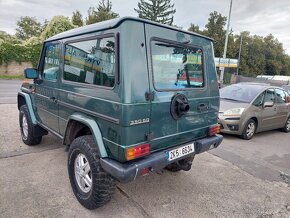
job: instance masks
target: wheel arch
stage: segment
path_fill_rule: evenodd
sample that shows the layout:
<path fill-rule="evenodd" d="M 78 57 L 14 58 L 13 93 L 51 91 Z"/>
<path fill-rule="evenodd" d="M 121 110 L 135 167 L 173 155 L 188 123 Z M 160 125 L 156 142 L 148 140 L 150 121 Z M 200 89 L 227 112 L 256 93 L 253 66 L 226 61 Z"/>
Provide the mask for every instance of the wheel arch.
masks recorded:
<path fill-rule="evenodd" d="M 259 122 L 257 118 L 258 117 L 251 117 L 250 119 L 254 120 L 256 124 L 256 128 L 255 132 L 257 132 L 259 129 Z"/>
<path fill-rule="evenodd" d="M 101 132 L 99 127 L 97 123 L 93 118 L 83 114 L 79 113 L 75 113 L 69 117 L 66 127 L 65 132 L 63 139 L 63 144 L 68 145 L 70 145 L 74 139 L 80 136 L 87 135 L 92 135 L 96 143 L 96 146 L 98 150 L 100 157 L 105 158 L 103 157 L 108 157 L 106 149 L 104 145 Z"/>
<path fill-rule="evenodd" d="M 35 114 L 33 110 L 32 103 L 31 99 L 29 94 L 23 92 L 19 92 L 17 96 L 17 106 L 19 111 L 21 109 L 19 108 L 23 105 L 27 105 L 28 110 L 31 118 L 32 123 L 35 125 L 37 124 L 37 122 Z"/>

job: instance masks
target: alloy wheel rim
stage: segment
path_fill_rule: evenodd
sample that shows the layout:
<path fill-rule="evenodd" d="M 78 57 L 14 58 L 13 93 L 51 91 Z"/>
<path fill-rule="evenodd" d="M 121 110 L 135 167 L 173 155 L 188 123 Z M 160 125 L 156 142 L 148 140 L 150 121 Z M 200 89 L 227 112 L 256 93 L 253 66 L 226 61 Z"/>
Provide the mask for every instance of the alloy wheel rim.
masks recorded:
<path fill-rule="evenodd" d="M 91 190 L 92 186 L 92 174 L 91 170 L 90 165 L 85 155 L 81 153 L 79 153 L 76 158 L 74 164 L 74 168 L 75 178 L 79 187 L 84 193 L 88 193 Z"/>
<path fill-rule="evenodd" d="M 247 137 L 252 137 L 254 135 L 255 129 L 255 124 L 251 122 L 251 123 L 248 124 L 246 133 Z"/>
<path fill-rule="evenodd" d="M 25 115 L 26 114 L 23 114 L 22 121 L 22 130 L 24 138 L 27 139 L 28 135 L 28 126 L 27 119 Z"/>
<path fill-rule="evenodd" d="M 290 129 L 290 118 L 289 117 L 286 124 L 286 128 L 288 132 Z"/>

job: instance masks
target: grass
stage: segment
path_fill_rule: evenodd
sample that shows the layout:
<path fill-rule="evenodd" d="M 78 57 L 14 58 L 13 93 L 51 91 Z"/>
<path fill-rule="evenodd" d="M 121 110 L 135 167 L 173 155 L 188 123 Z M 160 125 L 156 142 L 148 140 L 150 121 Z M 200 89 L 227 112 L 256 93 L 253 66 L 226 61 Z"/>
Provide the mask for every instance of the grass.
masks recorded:
<path fill-rule="evenodd" d="M 10 80 L 17 79 L 21 79 L 19 80 L 24 79 L 24 75 L 0 75 L 0 79 Z"/>

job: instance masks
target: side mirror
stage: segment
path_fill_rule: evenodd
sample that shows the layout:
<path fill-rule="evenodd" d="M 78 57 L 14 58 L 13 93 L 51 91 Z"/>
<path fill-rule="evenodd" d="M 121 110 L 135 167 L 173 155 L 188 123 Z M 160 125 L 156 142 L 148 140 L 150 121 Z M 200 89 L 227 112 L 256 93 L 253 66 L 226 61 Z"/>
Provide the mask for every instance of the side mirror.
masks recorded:
<path fill-rule="evenodd" d="M 270 101 L 272 102 L 265 102 L 263 106 L 265 107 L 263 108 L 269 107 L 273 107 L 274 106 L 274 102 Z"/>
<path fill-rule="evenodd" d="M 36 69 L 32 68 L 28 68 L 24 70 L 24 74 L 25 78 L 30 79 L 37 79 L 39 76 L 39 74 Z"/>
<path fill-rule="evenodd" d="M 290 104 L 290 96 L 287 96 L 286 100 L 288 104 L 289 102 Z"/>

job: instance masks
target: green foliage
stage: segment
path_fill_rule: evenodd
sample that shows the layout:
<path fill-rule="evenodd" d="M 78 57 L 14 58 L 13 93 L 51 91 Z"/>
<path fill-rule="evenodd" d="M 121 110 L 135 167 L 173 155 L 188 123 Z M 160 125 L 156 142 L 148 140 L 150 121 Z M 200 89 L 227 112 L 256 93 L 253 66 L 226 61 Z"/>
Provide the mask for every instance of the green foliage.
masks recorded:
<path fill-rule="evenodd" d="M 242 35 L 242 48 L 240 64 L 240 74 L 246 76 L 255 77 L 262 74 L 267 75 L 290 75 L 290 56 L 285 54 L 282 43 L 281 43 L 271 34 L 265 37 L 254 35 L 250 35 L 250 32 L 245 31 L 241 33 L 241 35 L 234 35 L 232 30 L 230 31 L 228 44 L 227 55 L 228 58 L 233 58 L 237 59 L 238 57 L 240 41 L 240 36 Z M 223 16 L 215 11 L 210 13 L 209 18 L 204 30 L 200 30 L 199 25 L 191 24 L 188 30 L 199 33 L 214 39 L 214 48 L 216 57 L 222 57 L 223 53 L 225 37 L 226 32 L 225 27 L 227 18 Z M 230 69 L 226 68 L 226 72 L 224 76 L 225 83 L 230 81 L 228 74 L 236 72 L 237 69 L 231 68 Z"/>
<path fill-rule="evenodd" d="M 171 25 L 173 24 L 173 15 L 174 15 L 176 11 L 174 8 L 174 4 L 171 4 L 170 0 L 140 0 L 140 2 L 138 2 L 138 9 L 133 9 L 138 13 L 138 17 L 141 18 L 146 19 L 164 24 Z"/>
<path fill-rule="evenodd" d="M 110 0 L 100 0 L 98 6 L 96 9 L 94 7 L 90 7 L 88 11 L 88 16 L 86 20 L 86 25 L 96 23 L 103 21 L 113 19 L 118 17 L 120 16 L 116 13 L 112 11 L 112 4 Z"/>
<path fill-rule="evenodd" d="M 189 31 L 197 33 L 202 33 L 202 31 L 201 31 L 199 26 L 191 23 L 189 29 L 188 27 L 188 31 Z"/>
<path fill-rule="evenodd" d="M 225 35 L 226 31 L 225 32 L 224 27 L 226 23 L 227 18 L 223 16 L 219 13 L 217 11 L 213 11 L 215 12 L 210 13 L 210 18 L 209 16 L 208 22 L 205 26 L 205 29 L 204 34 L 211 38 L 215 39 L 214 48 L 215 46 L 215 55 L 218 57 L 222 57 L 224 48 Z"/>
<path fill-rule="evenodd" d="M 40 53 L 41 48 L 41 44 L 42 43 L 25 45 L 21 44 L 13 44 L 9 42 L 5 42 L 1 44 L 0 49 L 0 65 L 5 63 L 7 64 L 10 62 L 15 61 L 19 63 L 26 62 L 31 62 L 35 68 L 37 66 L 38 60 Z"/>
<path fill-rule="evenodd" d="M 43 29 L 41 23 L 36 20 L 36 18 L 27 16 L 23 17 L 22 16 L 18 22 L 17 20 L 17 25 L 18 27 L 16 29 L 16 37 L 22 40 L 24 40 L 28 39 L 33 36 L 40 36 L 41 33 Z"/>
<path fill-rule="evenodd" d="M 24 75 L 0 75 L 0 79 L 8 80 L 17 79 L 21 80 L 24 79 Z"/>
<path fill-rule="evenodd" d="M 68 18 L 63 16 L 56 16 L 52 18 L 52 19 L 48 24 L 46 28 L 41 35 L 42 38 L 45 39 L 46 39 L 53 36 L 57 34 L 71 29 L 76 28 L 76 26 L 72 24 Z"/>
<path fill-rule="evenodd" d="M 77 11 L 73 12 L 72 18 L 71 20 L 73 25 L 80 27 L 84 25 L 84 24 L 81 13 L 79 12 L 81 11 L 75 10 Z"/>

